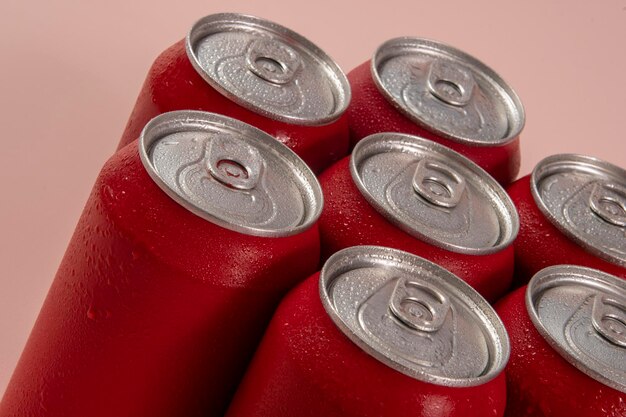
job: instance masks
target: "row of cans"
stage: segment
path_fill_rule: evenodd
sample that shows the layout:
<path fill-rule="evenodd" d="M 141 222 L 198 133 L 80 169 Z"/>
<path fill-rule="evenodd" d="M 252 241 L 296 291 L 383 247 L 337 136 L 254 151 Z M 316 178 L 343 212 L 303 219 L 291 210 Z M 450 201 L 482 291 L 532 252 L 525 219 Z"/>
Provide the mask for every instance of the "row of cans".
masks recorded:
<path fill-rule="evenodd" d="M 615 222 L 616 188 L 606 184 L 624 182 L 624 171 L 588 157 L 565 155 L 546 158 L 529 177 L 512 184 L 511 191 L 526 183 L 528 198 L 511 200 L 496 181 L 466 157 L 420 137 L 390 133 L 372 135 L 358 143 L 351 157 L 338 161 L 318 179 L 294 153 L 264 132 L 236 120 L 209 113 L 186 111 L 160 115 L 147 124 L 139 140 L 117 152 L 103 168 L 0 408 L 0 415 L 223 415 L 263 332 L 264 338 L 227 415 L 395 415 L 410 406 L 419 415 L 503 415 L 505 404 L 519 415 L 533 415 L 540 410 L 570 410 L 561 403 L 596 411 L 599 405 L 620 415 L 626 383 L 626 289 L 625 270 L 605 253 L 608 246 L 620 251 L 620 240 L 598 232 L 600 226 L 625 230 Z M 522 273 L 537 265 L 591 260 L 596 269 L 609 264 L 622 278 L 582 267 L 557 266 L 539 271 L 529 286 L 511 294 L 497 305 L 507 329 L 513 335 L 507 398 L 504 369 L 510 352 L 506 328 L 481 294 L 495 302 L 511 287 L 515 264 Z M 515 206 L 534 206 L 531 218 L 521 211 L 521 224 L 550 228 L 537 239 L 559 239 L 576 249 L 551 246 L 556 256 L 526 257 L 526 239 L 516 238 L 520 224 Z M 578 222 L 598 224 L 583 230 L 604 238 L 579 245 L 561 222 L 542 213 L 544 204 Z M 564 391 L 553 397 L 550 389 L 571 389 L 559 379 L 585 381 L 591 392 L 575 397 Z M 266 332 L 265 328 L 282 296 L 303 280 L 280 306 Z M 321 274 L 304 280 L 317 269 L 321 258 L 328 259 Z M 546 189 L 567 203 L 558 208 Z"/>
<path fill-rule="evenodd" d="M 459 51 L 428 41 L 406 38 L 385 42 L 372 60 L 345 77 L 331 59 L 304 38 L 280 26 L 249 16 L 222 14 L 200 20 L 185 39 L 159 56 L 150 72 L 116 154 L 104 165 L 0 408 L 0 415 L 135 416 L 391 415 L 458 416 L 504 415 L 516 416 L 625 415 L 626 311 L 626 171 L 602 161 L 577 155 L 557 155 L 540 162 L 531 175 L 510 184 L 508 191 L 475 163 L 441 143 L 456 149 L 508 184 L 517 174 L 523 111 L 515 94 L 487 67 Z M 524 285 L 533 274 L 533 281 L 496 304 L 502 322 L 487 301 L 496 302 L 514 285 Z M 575 396 L 569 381 L 577 381 Z"/>
<path fill-rule="evenodd" d="M 525 121 L 524 109 L 516 93 L 491 69 L 474 58 L 450 46 L 419 38 L 397 38 L 384 43 L 369 60 L 346 75 L 331 58 L 313 43 L 285 27 L 254 17 L 237 14 L 218 14 L 205 17 L 195 24 L 185 38 L 162 53 L 152 65 L 120 142 L 120 148 L 137 139 L 144 126 L 158 114 L 178 110 L 200 110 L 218 113 L 243 121 L 263 130 L 291 148 L 317 173 L 349 153 L 349 148 L 365 137 L 378 132 L 397 132 L 418 135 L 441 143 L 467 156 L 504 184 L 509 183 L 517 176 L 520 166 L 519 136 Z"/>

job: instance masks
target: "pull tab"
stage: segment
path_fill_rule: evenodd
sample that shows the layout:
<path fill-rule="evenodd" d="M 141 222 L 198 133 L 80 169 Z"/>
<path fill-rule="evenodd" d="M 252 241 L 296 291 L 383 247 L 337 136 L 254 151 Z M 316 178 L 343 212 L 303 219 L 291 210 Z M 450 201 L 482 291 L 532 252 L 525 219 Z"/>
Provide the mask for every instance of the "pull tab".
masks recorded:
<path fill-rule="evenodd" d="M 406 325 L 412 329 L 427 332 L 434 332 L 440 329 L 446 319 L 450 305 L 448 298 L 442 293 L 424 283 L 420 283 L 415 281 L 410 281 L 406 278 L 399 278 L 390 300 L 389 308 L 393 315 Z"/>
<path fill-rule="evenodd" d="M 264 80 L 276 84 L 285 84 L 291 81 L 295 76 L 301 66 L 301 59 L 297 51 L 280 41 L 273 39 L 259 39 L 252 42 L 249 47 L 246 54 L 246 63 L 249 70 Z"/>
<path fill-rule="evenodd" d="M 593 326 L 597 332 L 614 345 L 626 348 L 626 300 L 600 295 L 595 295 L 592 310 L 592 322 Z"/>
<path fill-rule="evenodd" d="M 421 159 L 418 164 L 413 179 L 413 188 L 418 194 L 429 202 L 440 207 L 451 208 L 455 207 L 459 202 L 465 190 L 465 179 L 459 174 L 451 168 L 437 161 L 426 159 Z"/>
<path fill-rule="evenodd" d="M 619 227 L 626 227 L 626 188 L 619 184 L 607 182 L 595 184 L 590 197 L 589 204 L 592 211 L 605 221 Z"/>
<path fill-rule="evenodd" d="M 459 65 L 443 60 L 435 60 L 430 67 L 428 78 L 428 87 L 431 94 L 448 105 L 459 107 L 465 106 L 471 99 L 476 83 L 470 71 Z"/>
<path fill-rule="evenodd" d="M 218 136 L 211 139 L 208 155 L 208 170 L 212 177 L 228 187 L 240 190 L 251 190 L 257 186 L 263 170 L 263 160 L 258 150 L 242 142 L 233 140 L 227 136 Z"/>

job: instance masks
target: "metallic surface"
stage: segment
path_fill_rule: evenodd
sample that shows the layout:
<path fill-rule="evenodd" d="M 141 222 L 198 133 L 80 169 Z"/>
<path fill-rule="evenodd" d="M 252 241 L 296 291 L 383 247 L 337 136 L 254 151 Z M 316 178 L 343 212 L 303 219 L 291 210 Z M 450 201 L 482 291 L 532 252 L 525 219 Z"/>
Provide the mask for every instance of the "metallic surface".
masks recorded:
<path fill-rule="evenodd" d="M 532 194 L 538 207 L 554 226 L 577 243 L 601 258 L 622 266 L 626 266 L 626 170 L 592 157 L 570 154 L 560 154 L 551 156 L 539 162 L 533 171 L 530 182 Z"/>
<path fill-rule="evenodd" d="M 323 200 L 320 186 L 312 172 L 292 151 L 264 132 L 242 122 L 217 114 L 195 111 L 177 111 L 160 115 L 147 124 L 140 137 L 140 156 L 148 173 L 163 190 L 178 203 L 199 216 L 228 229 L 252 235 L 276 237 L 296 234 L 310 227 L 318 218 L 322 210 Z"/>
<path fill-rule="evenodd" d="M 243 12 L 266 18 L 296 30 L 324 49 L 346 71 L 362 63 L 386 39 L 405 34 L 435 38 L 464 50 L 486 62 L 514 87 L 530 114 L 522 136 L 522 174 L 531 172 L 536 163 L 547 155 L 566 152 L 593 155 L 626 168 L 626 142 L 622 134 L 626 83 L 620 81 L 626 71 L 626 54 L 619 53 L 626 38 L 626 2 L 615 0 L 599 2 L 496 2 L 489 0 L 466 2 L 422 2 L 395 0 L 377 8 L 356 0 L 301 2 L 295 8 L 293 1 L 254 2 L 239 0 L 224 3 L 193 0 L 183 3 L 140 0 L 113 6 L 105 2 L 47 1 L 2 1 L 3 75 L 1 83 L 4 134 L 8 139 L 0 154 L 0 168 L 6 197 L 0 205 L 0 263 L 5 267 L 0 286 L 0 391 L 2 395 L 63 255 L 94 182 L 105 160 L 113 153 L 151 62 L 159 52 L 180 38 L 199 17 L 225 10 Z"/>
<path fill-rule="evenodd" d="M 465 157 L 437 143 L 414 136 L 392 133 L 382 133 L 369 136 L 358 143 L 354 149 L 350 163 L 352 178 L 367 201 L 390 221 L 409 234 L 440 247 L 459 253 L 484 254 L 497 252 L 511 244 L 516 237 L 519 226 L 517 213 L 509 197 L 499 184 L 483 170 Z"/>
<path fill-rule="evenodd" d="M 338 327 L 355 343 L 368 353 L 387 365 L 413 378 L 438 385 L 459 387 L 480 385 L 496 377 L 505 366 L 509 355 L 508 337 L 502 323 L 488 303 L 470 287 L 450 272 L 422 258 L 394 249 L 372 246 L 357 246 L 340 251 L 331 257 L 322 268 L 320 279 L 320 296 L 325 309 Z"/>
<path fill-rule="evenodd" d="M 374 54 L 371 66 L 372 76 L 381 93 L 410 119 L 443 136 L 459 142 L 490 146 L 504 144 L 516 138 L 523 128 L 525 121 L 524 109 L 516 93 L 491 69 L 468 54 L 444 44 L 420 38 L 404 37 L 390 40 L 381 45 Z"/>
<path fill-rule="evenodd" d="M 301 125 L 323 125 L 336 120 L 346 109 L 350 100 L 350 87 L 344 74 L 335 62 L 319 48 L 300 35 L 282 26 L 256 17 L 232 13 L 208 15 L 192 26 L 186 40 L 187 54 L 192 64 L 201 76 L 213 87 L 238 104 L 273 119 Z"/>
<path fill-rule="evenodd" d="M 560 265 L 543 269 L 532 278 L 526 292 L 526 304 L 530 318 L 539 332 L 556 351 L 574 366 L 592 378 L 612 388 L 626 393 L 626 281 L 594 269 L 568 265 Z"/>

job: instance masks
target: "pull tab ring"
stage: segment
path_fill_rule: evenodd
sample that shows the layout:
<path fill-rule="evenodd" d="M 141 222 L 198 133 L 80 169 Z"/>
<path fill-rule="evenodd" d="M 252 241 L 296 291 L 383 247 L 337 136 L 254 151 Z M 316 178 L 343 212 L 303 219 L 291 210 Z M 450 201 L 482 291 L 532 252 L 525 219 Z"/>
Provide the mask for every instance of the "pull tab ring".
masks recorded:
<path fill-rule="evenodd" d="M 251 43 L 246 53 L 246 64 L 248 69 L 263 80 L 271 83 L 280 85 L 289 83 L 294 79 L 301 65 L 301 59 L 297 51 L 284 43 L 274 39 L 258 39 Z"/>
<path fill-rule="evenodd" d="M 417 194 L 434 205 L 446 208 L 453 208 L 460 202 L 466 187 L 465 179 L 461 175 L 451 168 L 439 162 L 425 158 L 419 161 L 413 179 L 413 187 Z"/>
<path fill-rule="evenodd" d="M 595 330 L 602 336 L 614 345 L 626 348 L 626 300 L 607 296 L 595 295 L 592 310 L 592 323 Z"/>
<path fill-rule="evenodd" d="M 435 60 L 430 67 L 428 77 L 428 88 L 430 93 L 435 97 L 446 104 L 457 107 L 462 107 L 468 104 L 471 99 L 476 83 L 470 71 L 461 66 L 442 60 Z"/>
<path fill-rule="evenodd" d="M 389 308 L 392 314 L 403 323 L 409 327 L 415 330 L 427 332 L 434 332 L 440 329 L 444 322 L 450 309 L 450 302 L 446 295 L 425 283 L 410 280 L 406 278 L 399 278 L 393 292 L 390 301 Z"/>
<path fill-rule="evenodd" d="M 626 227 L 626 188 L 618 184 L 610 182 L 601 182 L 594 185 L 589 201 L 589 205 L 592 211 L 602 219 L 609 223 L 619 227 Z"/>
<path fill-rule="evenodd" d="M 250 190 L 256 187 L 259 181 L 263 171 L 263 160 L 258 150 L 246 144 L 232 139 L 226 136 L 217 136 L 211 141 L 209 145 L 207 165 L 208 170 L 212 177 L 224 185 L 237 190 Z"/>

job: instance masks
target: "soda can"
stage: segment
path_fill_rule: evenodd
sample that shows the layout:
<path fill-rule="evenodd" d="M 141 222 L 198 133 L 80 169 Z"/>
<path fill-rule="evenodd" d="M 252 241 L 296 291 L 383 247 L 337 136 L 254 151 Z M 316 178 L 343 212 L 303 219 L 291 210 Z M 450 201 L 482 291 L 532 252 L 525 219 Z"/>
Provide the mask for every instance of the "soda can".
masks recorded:
<path fill-rule="evenodd" d="M 347 154 L 349 150 L 349 133 L 347 119 L 344 114 L 351 97 L 350 86 L 343 72 L 331 58 L 314 44 L 300 35 L 282 26 L 256 17 L 232 13 L 225 13 L 206 16 L 193 25 L 186 38 L 164 51 L 153 64 L 148 74 L 119 144 L 119 148 L 137 139 L 145 124 L 156 115 L 169 111 L 190 109 L 209 111 L 241 120 L 270 134 L 289 147 L 317 172 Z"/>
<path fill-rule="evenodd" d="M 614 417 L 626 415 L 626 281 L 594 269 L 570 265 L 558 265 L 543 269 L 532 278 L 528 285 L 519 289 L 500 301 L 496 308 L 509 333 L 511 345 L 511 358 L 505 369 L 508 395 L 506 415 L 512 417 Z"/>
<path fill-rule="evenodd" d="M 147 124 L 139 140 L 122 149 L 109 159 L 100 173 L 0 407 L 0 416 L 221 416 L 279 300 L 292 287 L 317 270 L 319 263 L 319 234 L 315 224 L 322 207 L 322 192 L 312 172 L 292 151 L 262 131 L 233 119 L 205 112 L 187 111 L 162 114 Z"/>
<path fill-rule="evenodd" d="M 527 282 L 538 271 L 548 266 L 562 264 L 574 264 L 598 269 L 614 275 L 626 278 L 626 170 L 593 157 L 571 154 L 560 154 L 548 157 L 538 163 L 531 174 L 516 181 L 507 190 L 520 214 L 521 224 L 519 236 L 515 243 L 515 284 L 519 286 Z"/>
<path fill-rule="evenodd" d="M 455 48 L 435 41 L 412 37 L 401 37 L 384 42 L 375 52 L 373 58 L 352 70 L 348 75 L 353 94 L 348 113 L 352 145 L 374 133 L 391 131 L 421 136 L 446 145 L 477 163 L 499 182 L 506 185 L 516 179 L 520 166 L 520 151 L 519 136 L 525 122 L 525 114 L 521 101 L 511 87 L 491 69 L 475 58 Z"/>
<path fill-rule="evenodd" d="M 502 187 L 481 168 L 457 152 L 429 140 L 399 133 L 383 133 L 369 136 L 358 143 L 350 156 L 338 162 L 320 176 L 320 181 L 325 197 L 325 208 L 320 220 L 323 259 L 342 249 L 357 245 L 379 245 L 403 250 L 431 260 L 461 277 L 487 299 L 493 301 L 505 293 L 512 281 L 514 252 L 512 244 L 517 234 L 519 222 L 515 207 Z"/>
<path fill-rule="evenodd" d="M 323 416 L 330 417 L 395 417 L 408 414 L 418 417 L 444 416 L 451 417 L 503 416 L 506 401 L 505 378 L 502 371 L 508 359 L 509 347 L 506 331 L 492 308 L 482 297 L 456 276 L 431 262 L 408 253 L 383 247 L 361 246 L 345 249 L 330 258 L 319 273 L 314 275 L 288 294 L 277 310 L 226 415 L 230 417 L 256 416 L 261 417 Z"/>

